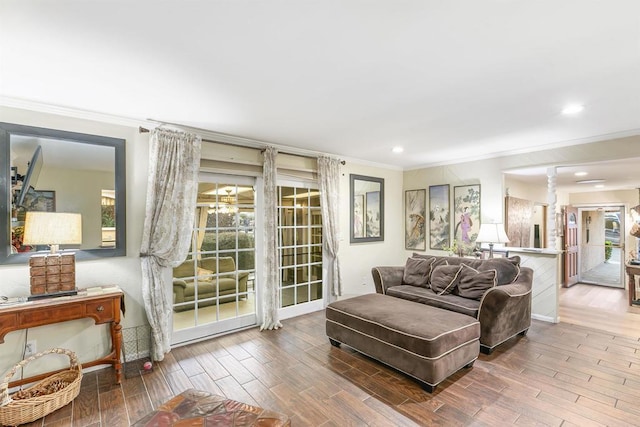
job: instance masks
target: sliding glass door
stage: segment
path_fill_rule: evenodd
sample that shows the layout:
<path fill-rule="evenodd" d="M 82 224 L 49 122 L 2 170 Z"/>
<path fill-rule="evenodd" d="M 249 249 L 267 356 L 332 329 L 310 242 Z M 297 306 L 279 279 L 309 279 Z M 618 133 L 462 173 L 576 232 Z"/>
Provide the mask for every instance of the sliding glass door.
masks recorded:
<path fill-rule="evenodd" d="M 256 201 L 255 178 L 232 177 L 203 174 L 200 180 L 191 249 L 186 261 L 181 265 L 173 269 L 173 344 L 185 342 L 257 324 L 256 307 Z"/>

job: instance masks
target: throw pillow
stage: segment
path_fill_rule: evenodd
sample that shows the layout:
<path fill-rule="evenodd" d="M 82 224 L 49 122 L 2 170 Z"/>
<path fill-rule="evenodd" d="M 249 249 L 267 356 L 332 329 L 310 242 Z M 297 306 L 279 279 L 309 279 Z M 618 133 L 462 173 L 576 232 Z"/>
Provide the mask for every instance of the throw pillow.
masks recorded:
<path fill-rule="evenodd" d="M 434 268 L 431 277 L 431 289 L 438 295 L 450 294 L 456 287 L 459 281 L 459 274 L 462 269 L 462 266 L 454 265 L 439 265 Z"/>
<path fill-rule="evenodd" d="M 198 267 L 198 277 L 208 277 L 214 273 L 210 270 Z"/>
<path fill-rule="evenodd" d="M 480 300 L 485 292 L 497 284 L 497 270 L 478 271 L 473 268 L 463 264 L 461 269 L 459 282 L 457 288 L 458 295 L 466 298 Z"/>
<path fill-rule="evenodd" d="M 479 271 L 485 271 L 496 270 L 497 274 L 497 285 L 503 285 L 512 283 L 516 280 L 520 273 L 519 260 L 519 256 L 516 263 L 514 259 L 504 258 L 494 258 L 486 260 L 476 269 Z"/>
<path fill-rule="evenodd" d="M 419 258 L 408 258 L 404 268 L 403 283 L 409 285 L 423 287 L 429 287 L 429 282 L 428 282 L 431 271 L 431 267 L 435 259 L 433 258 L 429 259 Z"/>

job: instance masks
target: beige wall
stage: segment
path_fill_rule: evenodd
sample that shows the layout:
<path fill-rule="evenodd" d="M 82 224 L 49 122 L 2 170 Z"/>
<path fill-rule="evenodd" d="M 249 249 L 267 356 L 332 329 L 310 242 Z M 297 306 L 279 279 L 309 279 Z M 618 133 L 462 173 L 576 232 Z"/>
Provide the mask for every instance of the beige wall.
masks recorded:
<path fill-rule="evenodd" d="M 124 328 L 146 324 L 140 289 L 140 266 L 138 255 L 140 247 L 146 195 L 148 160 L 148 134 L 139 134 L 137 127 L 115 125 L 94 121 L 4 107 L 0 107 L 0 115 L 5 122 L 121 138 L 126 139 L 127 176 L 127 256 L 91 261 L 79 261 L 76 266 L 76 281 L 79 287 L 86 287 L 111 284 L 117 284 L 124 290 L 127 310 L 122 322 Z M 106 325 L 93 326 L 93 320 L 81 320 L 32 329 L 28 331 L 28 340 L 36 340 L 38 350 L 59 346 L 71 349 L 78 354 L 80 361 L 92 360 L 107 353 L 111 347 Z M 0 294 L 8 296 L 21 296 L 29 294 L 29 271 L 26 265 L 0 266 Z M 0 344 L 0 371 L 4 371 L 22 359 L 22 348 L 25 337 L 25 331 L 17 331 L 7 334 L 4 344 Z M 38 363 L 27 367 L 39 370 Z"/>
<path fill-rule="evenodd" d="M 99 248 L 102 243 L 101 198 L 103 190 L 113 190 L 115 183 L 114 173 L 108 172 L 100 172 L 71 168 L 43 168 L 39 178 L 39 190 L 52 190 L 56 192 L 56 212 L 82 212 L 82 249 Z"/>
<path fill-rule="evenodd" d="M 341 232 L 340 247 L 340 260 L 343 283 L 343 292 L 345 296 L 350 296 L 375 292 L 371 271 L 372 267 L 382 265 L 404 265 L 406 258 L 403 250 L 404 246 L 403 181 L 403 174 L 401 170 L 387 169 L 359 164 L 349 160 L 342 168 L 342 175 L 340 185 L 340 228 Z M 349 187 L 351 174 L 370 176 L 384 179 L 385 202 L 384 219 L 385 226 L 383 242 L 359 243 L 350 244 Z"/>
<path fill-rule="evenodd" d="M 341 261 L 345 295 L 375 292 L 370 272 L 372 265 L 403 263 L 402 192 L 402 171 L 358 164 L 349 160 L 342 168 L 343 173 L 340 184 L 341 198 Z M 79 261 L 76 266 L 76 281 L 79 288 L 117 283 L 125 292 L 126 310 L 122 325 L 127 328 L 146 324 L 141 292 L 141 275 L 138 255 L 140 247 L 146 197 L 148 158 L 148 134 L 140 134 L 136 125 L 124 126 L 4 107 L 0 107 L 2 121 L 126 139 L 127 173 L 127 256 L 91 261 Z M 385 241 L 350 245 L 349 240 L 349 173 L 378 177 L 385 179 Z M 95 359 L 107 353 L 110 343 L 106 325 L 94 326 L 92 320 L 81 320 L 31 329 L 28 333 L 28 340 L 36 340 L 39 350 L 59 346 L 71 349 L 77 353 L 81 362 Z M 203 158 L 216 159 L 217 163 L 207 163 L 211 171 L 224 172 L 231 162 L 240 162 L 247 165 L 247 172 L 259 173 L 262 159 L 259 150 L 237 148 L 223 145 L 204 143 Z M 0 266 L 0 295 L 20 296 L 29 295 L 29 274 L 27 265 Z M 17 331 L 6 335 L 4 344 L 0 344 L 0 371 L 4 372 L 20 359 L 26 331 Z M 315 167 L 315 160 L 281 154 L 278 161 L 279 168 L 293 170 L 302 178 L 310 178 Z M 39 363 L 30 364 L 27 374 L 44 369 Z M 66 207 L 71 202 L 60 200 Z"/>

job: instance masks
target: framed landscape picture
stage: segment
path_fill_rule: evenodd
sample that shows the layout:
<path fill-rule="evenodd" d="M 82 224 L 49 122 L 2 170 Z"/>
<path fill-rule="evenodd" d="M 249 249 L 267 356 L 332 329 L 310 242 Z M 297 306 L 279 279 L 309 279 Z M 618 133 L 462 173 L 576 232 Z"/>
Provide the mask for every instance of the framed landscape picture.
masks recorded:
<path fill-rule="evenodd" d="M 474 185 L 454 186 L 454 237 L 458 246 L 462 248 L 465 253 L 472 250 L 476 240 L 480 225 L 480 183 Z"/>
<path fill-rule="evenodd" d="M 426 241 L 425 237 L 426 229 L 425 219 L 426 201 L 426 190 L 423 189 L 419 190 L 409 190 L 405 191 L 405 249 L 426 251 Z"/>
<path fill-rule="evenodd" d="M 450 246 L 450 188 L 448 184 L 443 185 L 429 186 L 429 225 L 430 249 L 444 250 Z"/>

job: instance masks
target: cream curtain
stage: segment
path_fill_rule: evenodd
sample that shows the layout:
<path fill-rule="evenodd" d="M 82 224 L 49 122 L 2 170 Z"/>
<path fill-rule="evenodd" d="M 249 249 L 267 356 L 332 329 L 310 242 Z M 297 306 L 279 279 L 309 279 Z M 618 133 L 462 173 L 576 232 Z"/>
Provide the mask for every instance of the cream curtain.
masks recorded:
<path fill-rule="evenodd" d="M 276 182 L 277 176 L 276 159 L 278 151 L 273 147 L 267 147 L 264 153 L 264 164 L 263 168 L 264 186 L 264 275 L 263 320 L 260 330 L 270 330 L 282 327 L 278 317 L 279 299 L 279 258 L 277 244 L 277 221 L 278 217 L 277 206 L 277 189 Z"/>
<path fill-rule="evenodd" d="M 147 317 L 150 324 L 152 339 L 151 359 L 158 361 L 163 360 L 165 354 L 170 351 L 171 319 L 172 302 L 164 278 L 165 268 L 177 266 L 185 260 L 190 246 L 197 194 L 199 165 L 201 148 L 201 139 L 198 135 L 164 129 L 156 129 L 151 133 L 149 155 L 149 173 L 145 217 L 140 255 L 142 271 L 142 293 Z"/>
<path fill-rule="evenodd" d="M 339 249 L 339 238 L 340 234 L 339 225 L 339 190 L 340 168 L 340 160 L 321 155 L 318 159 L 318 179 L 320 192 L 321 202 L 322 221 L 325 238 L 325 248 L 330 258 L 329 266 L 332 296 L 336 297 L 342 295 L 342 284 L 339 259 L 338 257 Z"/>

